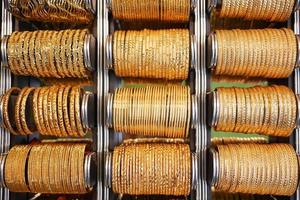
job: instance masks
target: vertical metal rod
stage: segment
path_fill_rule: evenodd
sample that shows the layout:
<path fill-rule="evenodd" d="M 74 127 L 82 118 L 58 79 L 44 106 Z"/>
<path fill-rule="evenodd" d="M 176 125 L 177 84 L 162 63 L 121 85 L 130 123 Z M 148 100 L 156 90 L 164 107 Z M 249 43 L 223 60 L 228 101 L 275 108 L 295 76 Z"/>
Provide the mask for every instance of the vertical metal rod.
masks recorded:
<path fill-rule="evenodd" d="M 298 10 L 294 15 L 294 30 L 295 34 L 300 34 L 300 14 Z M 295 84 L 294 82 L 295 88 L 295 92 L 296 94 L 300 94 L 300 72 L 298 67 L 296 70 L 295 68 Z M 295 146 L 297 154 L 300 155 L 300 130 L 298 127 L 295 131 Z M 299 200 L 300 200 L 300 187 L 298 186 L 296 193 L 296 199 Z"/>
<path fill-rule="evenodd" d="M 208 138 L 208 128 L 206 124 L 206 96 L 208 87 L 207 85 L 206 62 L 206 36 L 207 28 L 206 1 L 198 0 L 195 10 L 195 35 L 197 42 L 196 48 L 197 56 L 195 70 L 196 74 L 195 84 L 196 96 L 198 97 L 199 113 L 199 123 L 196 129 L 196 143 L 195 141 L 196 148 L 196 152 L 199 157 L 199 166 L 201 166 L 199 169 L 199 183 L 197 187 L 196 194 L 196 200 L 205 200 L 209 199 L 209 193 L 210 193 L 208 184 L 206 180 L 207 172 L 207 161 L 206 152 L 208 148 L 209 143 Z"/>
<path fill-rule="evenodd" d="M 103 1 L 104 14 L 103 23 L 103 28 L 102 26 L 103 32 L 103 43 L 102 48 L 103 46 L 103 51 L 104 53 L 106 49 L 105 46 L 106 40 L 109 35 L 109 10 L 106 5 L 106 1 Z M 109 93 L 109 69 L 105 67 L 103 67 L 103 77 L 104 93 L 104 97 L 106 97 Z M 109 130 L 107 126 L 104 126 L 104 155 L 105 157 L 109 155 Z M 104 190 L 104 200 L 108 200 L 110 199 L 109 197 L 110 189 L 107 187 L 105 187 Z M 103 102 L 104 106 L 103 112 L 104 116 L 106 114 L 107 102 L 108 101 L 105 101 Z M 107 59 L 104 59 L 103 66 L 107 66 Z"/>
<path fill-rule="evenodd" d="M 103 170 L 102 166 L 103 160 L 103 117 L 102 113 L 103 107 L 103 70 L 102 72 L 103 66 L 103 50 L 102 52 L 103 44 L 103 40 L 102 42 L 103 34 L 102 30 L 103 24 L 103 12 L 105 8 L 104 9 L 102 1 L 97 1 L 97 50 L 98 48 L 97 55 L 97 138 L 96 136 L 97 140 L 96 148 L 97 152 L 97 170 L 96 195 L 96 199 L 98 200 L 102 200 L 103 198 Z"/>
<path fill-rule="evenodd" d="M 0 153 L 2 153 L 4 152 L 4 148 L 6 139 L 5 138 L 5 134 L 4 129 L 0 127 Z M 2 21 L 1 26 L 1 38 L 3 37 L 5 29 L 5 18 L 4 3 L 2 0 L 2 2 L 1 9 L 2 7 L 1 14 L 2 12 L 1 21 Z M 0 87 L 0 94 L 2 94 L 4 93 L 4 89 L 5 85 L 4 82 L 5 78 L 5 74 L 1 63 L 0 76 L 1 74 Z M 0 200 L 3 200 L 4 198 L 4 188 L 0 188 Z"/>
<path fill-rule="evenodd" d="M 12 30 L 12 16 L 4 7 L 4 1 L 2 1 L 2 13 L 1 20 L 2 18 L 1 31 L 1 38 L 5 35 L 11 34 Z M 11 87 L 11 73 L 9 69 L 4 68 L 1 63 L 0 72 L 1 76 L 0 85 L 0 94 L 2 94 Z M 8 151 L 9 151 L 10 141 L 10 133 L 2 128 L 0 126 L 0 136 L 2 140 L 1 141 L 1 151 L 0 153 L 4 153 Z M 1 200 L 9 200 L 9 193 L 8 189 L 5 188 L 1 189 L 0 194 Z"/>

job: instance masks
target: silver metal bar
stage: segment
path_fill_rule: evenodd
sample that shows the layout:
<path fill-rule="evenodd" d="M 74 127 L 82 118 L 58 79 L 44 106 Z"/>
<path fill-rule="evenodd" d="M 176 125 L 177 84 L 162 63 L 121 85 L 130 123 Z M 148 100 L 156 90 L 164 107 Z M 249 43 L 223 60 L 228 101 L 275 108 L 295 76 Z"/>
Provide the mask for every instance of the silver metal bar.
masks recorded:
<path fill-rule="evenodd" d="M 97 8 L 97 47 L 98 51 L 97 56 L 97 137 L 96 150 L 97 156 L 96 154 L 97 160 L 97 171 L 96 194 L 96 200 L 103 200 L 103 181 L 102 183 L 103 172 L 101 164 L 103 160 L 103 119 L 102 115 L 103 103 L 103 66 L 103 53 L 102 49 L 103 43 L 103 31 L 104 15 L 103 13 L 105 9 L 104 5 L 102 2 L 104 1 L 98 1 Z"/>
<path fill-rule="evenodd" d="M 102 27 L 103 31 L 103 35 L 102 40 L 103 44 L 102 47 L 105 47 L 105 41 L 106 39 L 109 35 L 109 9 L 107 9 L 106 5 L 106 1 L 102 1 L 103 5 L 103 25 Z M 109 71 L 108 69 L 104 67 L 103 70 L 103 92 L 104 98 L 109 92 Z M 104 126 L 104 140 L 103 144 L 104 144 L 103 148 L 104 152 L 104 156 L 106 156 L 109 152 L 109 130 L 107 126 Z M 104 200 L 109 200 L 109 195 L 110 191 L 108 187 L 104 187 Z M 103 66 L 107 66 L 107 60 L 103 58 Z M 104 108 L 107 108 L 106 102 L 104 100 Z M 103 54 L 104 56 L 105 49 L 103 49 Z"/>
<path fill-rule="evenodd" d="M 195 141 L 196 152 L 199 156 L 199 166 L 202 166 L 199 170 L 199 183 L 196 190 L 196 200 L 205 200 L 209 199 L 209 191 L 210 189 L 206 180 L 207 174 L 207 159 L 206 154 L 208 147 L 209 143 L 208 138 L 208 128 L 206 124 L 206 109 L 207 111 L 206 102 L 206 96 L 208 88 L 207 81 L 206 66 L 206 48 L 207 22 L 206 5 L 206 1 L 198 0 L 197 5 L 195 9 L 195 36 L 197 39 L 197 50 L 196 48 L 197 56 L 195 70 L 196 74 L 195 79 L 195 91 L 198 98 L 199 112 L 199 123 L 196 129 L 196 143 Z"/>
<path fill-rule="evenodd" d="M 299 10 L 295 12 L 294 17 L 294 31 L 296 35 L 299 35 L 300 33 L 300 12 Z M 294 76 L 295 82 L 294 81 L 295 88 L 295 92 L 296 94 L 300 94 L 300 69 L 298 68 L 296 68 L 295 71 L 295 78 Z M 298 155 L 300 155 L 300 129 L 298 128 L 296 128 L 295 131 L 295 148 Z M 300 186 L 298 186 L 296 193 L 296 199 L 299 200 L 300 200 Z M 300 2 L 297 0 L 298 4 Z M 299 116 L 299 111 L 298 114 Z"/>
<path fill-rule="evenodd" d="M 1 38 L 5 35 L 7 35 L 11 34 L 12 30 L 12 16 L 5 8 L 5 1 L 2 1 L 2 13 L 1 20 L 2 18 L 1 29 Z M 0 78 L 0 95 L 2 94 L 11 87 L 11 74 L 10 70 L 3 67 L 2 63 L 1 62 L 0 73 L 1 77 Z M 0 127 L 0 132 L 1 144 L 0 153 L 4 153 L 9 151 L 10 143 L 10 133 L 4 129 Z M 3 190 L 2 188 L 0 195 L 1 199 L 0 200 L 9 200 L 9 193 L 8 189 L 4 188 Z"/>

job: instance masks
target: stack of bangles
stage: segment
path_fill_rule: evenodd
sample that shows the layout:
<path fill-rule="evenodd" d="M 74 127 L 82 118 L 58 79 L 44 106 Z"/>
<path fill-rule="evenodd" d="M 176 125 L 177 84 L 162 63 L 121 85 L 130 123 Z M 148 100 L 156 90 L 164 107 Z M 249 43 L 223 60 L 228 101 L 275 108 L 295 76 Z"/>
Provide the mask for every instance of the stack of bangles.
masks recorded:
<path fill-rule="evenodd" d="M 91 35 L 87 29 L 77 29 L 75 30 L 52 31 L 14 32 L 9 36 L 4 36 L 1 42 L 1 56 L 3 65 L 9 68 L 13 74 L 17 75 L 38 77 L 67 78 L 65 77 L 74 78 L 88 78 L 90 77 L 95 65 L 95 39 L 93 35 Z"/>
<path fill-rule="evenodd" d="M 267 195 L 290 196 L 296 192 L 299 181 L 299 170 L 298 157 L 293 147 L 288 144 L 277 144 L 237 144 L 219 145 L 212 149 L 213 165 L 212 185 L 215 191 L 230 193 L 237 193 L 250 194 Z"/>
<path fill-rule="evenodd" d="M 92 161 L 93 153 L 87 152 L 87 144 L 83 143 L 53 143 L 43 143 L 31 145 L 18 145 L 13 147 L 6 155 L 0 158 L 5 161 L 0 170 L 3 174 L 3 179 L 0 179 L 1 184 L 8 188 L 12 192 L 25 192 L 49 194 L 85 194 L 92 190 L 95 180 L 90 176 L 95 165 Z"/>
<path fill-rule="evenodd" d="M 190 194 L 192 186 L 196 176 L 195 171 L 197 170 L 194 164 L 196 163 L 196 157 L 191 154 L 189 145 L 181 142 L 155 142 L 148 138 L 148 141 L 136 141 L 126 142 L 114 148 L 113 155 L 106 160 L 106 165 L 108 170 L 105 176 L 109 177 L 113 191 L 118 194 L 139 195 L 162 195 L 183 196 L 187 196 Z"/>
<path fill-rule="evenodd" d="M 185 80 L 188 78 L 190 66 L 194 68 L 195 62 L 195 39 L 191 37 L 188 29 L 164 29 L 162 30 L 153 30 L 131 31 L 116 31 L 113 35 L 108 37 L 106 45 L 106 51 L 107 67 L 110 69 L 114 69 L 115 74 L 120 77 L 149 78 L 172 80 Z"/>
<path fill-rule="evenodd" d="M 28 135 L 37 131 L 43 135 L 49 135 L 63 137 L 71 136 L 74 137 L 80 137 L 85 136 L 89 129 L 87 121 L 87 110 L 82 107 L 86 107 L 87 101 L 91 93 L 85 92 L 78 86 L 54 86 L 52 87 L 31 88 L 27 87 L 22 89 L 16 88 L 12 88 L 2 95 L 0 101 L 0 122 L 3 127 L 13 134 L 18 135 Z M 31 113 L 33 116 L 27 114 Z"/>
<path fill-rule="evenodd" d="M 209 38 L 210 54 L 210 66 L 212 69 L 214 75 L 223 76 L 254 78 L 286 78 L 291 75 L 295 68 L 299 67 L 300 63 L 299 56 L 300 53 L 298 49 L 300 40 L 299 36 L 294 33 L 291 29 L 283 28 L 281 29 L 255 29 L 241 30 L 237 29 L 229 30 L 216 30 L 215 33 L 211 34 Z"/>
<path fill-rule="evenodd" d="M 248 88 L 217 88 L 217 90 L 212 93 L 212 115 L 211 124 L 215 129 L 217 131 L 229 132 L 250 133 L 264 134 L 266 135 L 282 137 L 289 137 L 295 128 L 299 123 L 299 99 L 289 87 L 274 85 L 272 86 L 259 86 Z"/>
<path fill-rule="evenodd" d="M 190 88 L 186 86 L 174 85 L 170 85 L 166 86 L 150 86 L 143 88 L 118 88 L 113 94 L 109 94 L 107 101 L 107 114 L 106 118 L 107 126 L 114 129 L 115 131 L 130 134 L 156 137 L 179 138 L 186 138 L 189 136 L 190 128 L 194 128 L 197 120 L 197 102 L 195 96 L 190 95 Z"/>
<path fill-rule="evenodd" d="M 124 21 L 144 21 L 149 22 L 172 23 L 187 23 L 190 18 L 190 14 L 193 4 L 193 0 L 166 0 L 162 1 L 156 0 L 151 1 L 145 0 L 141 0 L 134 2 L 134 3 L 128 0 L 110 0 L 106 2 L 108 2 L 108 6 L 111 10 L 114 18 Z"/>
<path fill-rule="evenodd" d="M 62 1 L 58 0 L 45 0 L 41 1 L 29 0 L 3 0 L 7 2 L 6 3 L 7 9 L 16 17 L 28 21 L 38 21 L 56 23 L 68 23 L 85 24 L 89 24 L 93 22 L 95 11 L 96 13 L 96 1 L 94 0 L 77 1 L 75 0 Z"/>
<path fill-rule="evenodd" d="M 298 0 L 287 0 L 283 1 L 279 0 L 273 0 L 269 1 L 265 0 L 261 0 L 257 2 L 250 2 L 247 0 L 233 0 L 235 1 L 227 0 L 223 0 L 221 1 L 209 1 L 210 3 L 209 7 L 211 11 L 216 10 L 220 18 L 238 18 L 246 20 L 263 20 L 271 22 L 283 22 L 288 20 L 291 16 L 294 10 L 298 10 L 300 5 Z"/>

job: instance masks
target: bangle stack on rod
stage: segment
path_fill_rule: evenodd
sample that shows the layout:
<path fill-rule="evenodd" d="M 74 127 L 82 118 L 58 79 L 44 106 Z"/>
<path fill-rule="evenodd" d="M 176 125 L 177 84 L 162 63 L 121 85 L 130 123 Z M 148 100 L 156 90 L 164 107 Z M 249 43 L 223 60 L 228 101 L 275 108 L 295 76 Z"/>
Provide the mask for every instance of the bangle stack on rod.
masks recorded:
<path fill-rule="evenodd" d="M 184 196 L 188 196 L 193 188 L 197 185 L 197 174 L 198 170 L 197 157 L 191 153 L 189 145 L 178 141 L 167 141 L 163 142 L 151 141 L 151 139 L 140 141 L 136 139 L 134 140 L 126 141 L 119 146 L 115 147 L 113 153 L 106 158 L 105 184 L 112 188 L 114 192 L 118 194 L 139 195 L 161 195 Z"/>
<path fill-rule="evenodd" d="M 26 87 L 22 89 L 13 87 L 0 97 L 0 124 L 11 133 L 15 135 L 28 135 L 37 131 L 42 135 L 49 135 L 61 137 L 83 137 L 90 129 L 88 115 L 88 98 L 93 94 L 84 91 L 78 86 L 54 86 L 50 87 L 46 87 L 34 88 Z M 17 97 L 13 105 L 12 96 Z M 32 113 L 33 117 L 33 121 L 29 114 L 27 113 Z"/>
<path fill-rule="evenodd" d="M 7 10 L 13 14 L 17 18 L 28 21 L 36 21 L 56 23 L 70 23 L 85 24 L 89 24 L 93 23 L 94 15 L 96 12 L 96 0 L 85 0 L 81 1 L 71 0 L 66 1 L 56 0 L 45 0 L 41 1 L 29 0 L 4 0 L 5 4 Z"/>
<path fill-rule="evenodd" d="M 6 187 L 13 192 L 27 192 L 34 193 L 57 194 L 84 194 L 90 192 L 95 182 L 90 174 L 93 170 L 93 164 L 91 160 L 92 153 L 87 152 L 87 144 L 83 143 L 65 143 L 43 143 L 31 145 L 16 145 L 9 151 L 7 155 L 1 157 L 0 161 L 3 160 L 4 164 L 0 166 L 0 173 L 2 176 L 0 180 L 2 185 Z"/>
<path fill-rule="evenodd" d="M 197 120 L 197 102 L 195 97 L 190 94 L 190 88 L 186 86 L 174 85 L 170 85 L 166 86 L 150 86 L 143 88 L 118 88 L 114 93 L 109 95 L 107 99 L 107 113 L 106 122 L 107 126 L 112 128 L 117 132 L 119 132 L 136 135 L 140 135 L 156 137 L 181 138 L 185 138 L 189 136 L 190 128 L 194 128 Z"/>
<path fill-rule="evenodd" d="M 91 35 L 87 29 L 78 29 L 74 30 L 68 29 L 70 30 L 58 31 L 52 31 L 14 32 L 9 36 L 4 36 L 1 42 L 1 57 L 3 65 L 11 70 L 14 75 L 41 77 L 62 78 L 88 78 L 94 70 L 95 64 L 94 62 L 96 53 L 95 48 L 96 41 L 93 35 Z"/>
<path fill-rule="evenodd" d="M 296 67 L 299 67 L 300 63 L 299 56 L 299 36 L 295 36 L 294 32 L 291 29 L 283 28 L 281 29 L 255 29 L 241 30 L 237 29 L 231 30 L 216 30 L 215 33 L 211 34 L 209 38 L 211 57 L 210 65 L 215 75 L 230 76 L 252 77 L 267 78 L 286 78 L 290 76 Z"/>
<path fill-rule="evenodd" d="M 134 3 L 128 0 L 107 0 L 107 6 L 111 11 L 114 19 L 125 21 L 144 21 L 149 22 L 172 23 L 189 23 L 192 8 L 195 7 L 196 1 L 192 0 L 169 0 L 161 1 L 157 0 L 151 1 L 145 0 L 141 0 L 134 2 Z"/>
<path fill-rule="evenodd" d="M 282 22 L 286 21 L 291 17 L 294 10 L 299 10 L 300 6 L 300 0 L 287 0 L 283 1 L 279 0 L 270 0 L 272 1 L 265 0 L 261 0 L 257 2 L 245 0 L 233 0 L 235 1 L 227 0 L 221 0 L 223 1 L 215 0 L 209 0 L 209 6 L 210 11 L 216 10 L 218 16 L 222 18 L 238 18 L 246 20 L 262 20 L 272 22 Z"/>
<path fill-rule="evenodd" d="M 162 30 L 153 30 L 131 31 L 116 31 L 113 35 L 108 37 L 106 51 L 107 67 L 110 69 L 114 69 L 116 75 L 120 77 L 128 77 L 151 78 L 171 80 L 186 80 L 188 77 L 190 67 L 194 67 L 195 63 L 195 39 L 191 37 L 188 29 L 164 29 Z"/>
<path fill-rule="evenodd" d="M 231 144 L 227 145 L 219 145 L 214 149 L 212 149 L 213 159 L 213 173 L 212 184 L 215 190 L 221 192 L 250 194 L 269 195 L 291 196 L 295 193 L 299 182 L 299 167 L 297 154 L 291 145 L 287 144 Z"/>
<path fill-rule="evenodd" d="M 296 125 L 297 114 L 299 116 L 299 110 L 296 96 L 290 88 L 283 86 L 274 85 L 272 86 L 258 86 L 250 88 L 218 88 L 213 94 L 212 107 L 213 105 L 212 120 L 211 124 L 215 129 L 217 131 L 249 133 L 255 133 L 273 136 L 287 137 L 291 135 Z"/>

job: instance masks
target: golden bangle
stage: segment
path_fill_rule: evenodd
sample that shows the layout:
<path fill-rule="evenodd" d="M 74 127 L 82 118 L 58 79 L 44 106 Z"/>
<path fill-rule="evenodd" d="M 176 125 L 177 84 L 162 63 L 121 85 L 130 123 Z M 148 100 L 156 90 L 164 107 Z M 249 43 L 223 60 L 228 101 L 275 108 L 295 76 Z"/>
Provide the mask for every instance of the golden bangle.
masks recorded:
<path fill-rule="evenodd" d="M 36 131 L 35 130 L 35 129 L 30 130 L 30 129 L 27 124 L 26 115 L 26 109 L 27 105 L 28 97 L 32 92 L 34 92 L 35 89 L 33 88 L 27 88 L 21 100 L 19 112 L 20 112 L 20 120 L 22 128 L 27 135 L 31 134 Z"/>
<path fill-rule="evenodd" d="M 73 136 L 74 135 L 73 130 L 70 123 L 70 113 L 69 115 L 70 110 L 69 106 L 70 102 L 70 99 L 69 99 L 71 87 L 70 86 L 66 86 L 68 87 L 65 87 L 63 94 L 63 112 L 64 118 L 63 118 L 64 120 L 66 129 L 69 136 Z"/>

